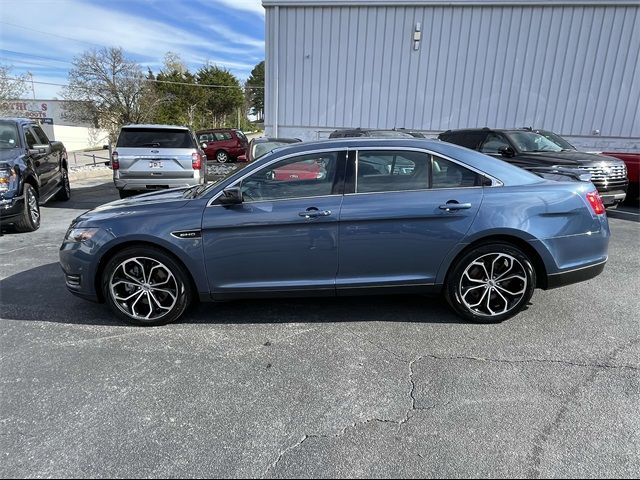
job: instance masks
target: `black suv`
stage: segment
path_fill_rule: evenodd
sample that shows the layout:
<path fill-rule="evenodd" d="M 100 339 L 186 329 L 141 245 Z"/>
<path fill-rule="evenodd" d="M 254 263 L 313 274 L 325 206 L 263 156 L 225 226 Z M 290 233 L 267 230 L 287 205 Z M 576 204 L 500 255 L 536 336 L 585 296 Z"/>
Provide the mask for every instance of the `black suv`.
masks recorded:
<path fill-rule="evenodd" d="M 478 129 L 449 130 L 437 136 L 440 140 L 462 146 L 496 157 L 525 169 L 536 172 L 547 167 L 563 167 L 587 172 L 591 174 L 591 180 L 600 194 L 605 205 L 610 206 L 616 205 L 625 199 L 628 183 L 626 166 L 624 162 L 616 158 L 576 151 L 568 142 L 558 144 L 554 138 L 555 134 L 541 130 L 537 132 L 530 129 L 495 129 L 483 128 Z"/>
<path fill-rule="evenodd" d="M 423 134 L 419 132 L 402 128 L 403 129 L 393 129 L 389 130 L 379 129 L 370 129 L 355 128 L 351 129 L 341 129 L 333 131 L 328 138 L 364 137 L 379 138 L 424 138 Z"/>

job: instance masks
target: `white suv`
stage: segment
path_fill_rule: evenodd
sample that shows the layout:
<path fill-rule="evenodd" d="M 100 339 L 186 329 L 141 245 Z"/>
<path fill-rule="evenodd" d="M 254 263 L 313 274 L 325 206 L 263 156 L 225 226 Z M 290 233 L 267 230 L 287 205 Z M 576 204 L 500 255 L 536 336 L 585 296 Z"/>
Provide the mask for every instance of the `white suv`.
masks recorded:
<path fill-rule="evenodd" d="M 115 150 L 112 155 L 111 166 L 113 170 L 114 183 L 122 199 L 138 192 L 170 188 L 191 186 L 206 183 L 206 163 L 204 153 L 199 147 L 191 130 L 187 127 L 167 125 L 128 125 L 121 128 Z"/>

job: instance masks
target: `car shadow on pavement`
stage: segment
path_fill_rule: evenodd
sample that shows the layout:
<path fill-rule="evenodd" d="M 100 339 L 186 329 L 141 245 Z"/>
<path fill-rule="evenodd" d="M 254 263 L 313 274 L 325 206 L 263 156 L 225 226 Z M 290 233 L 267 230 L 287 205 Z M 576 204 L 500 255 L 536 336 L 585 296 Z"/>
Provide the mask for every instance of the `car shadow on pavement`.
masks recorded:
<path fill-rule="evenodd" d="M 465 323 L 451 311 L 442 297 L 436 296 L 394 295 L 396 296 L 336 297 L 313 298 L 241 300 L 218 303 L 196 303 L 185 314 L 179 323 L 206 324 L 235 324 L 348 322 L 394 322 Z M 0 280 L 0 317 L 7 320 L 40 321 L 71 324 L 117 326 L 128 325 L 117 318 L 105 304 L 96 304 L 74 296 L 67 291 L 59 263 L 51 263 L 18 273 Z"/>
<path fill-rule="evenodd" d="M 47 208 L 80 209 L 88 210 L 112 201 L 119 199 L 117 190 L 111 182 L 80 188 L 72 188 L 71 195 L 71 199 L 67 201 L 52 200 L 43 207 Z"/>

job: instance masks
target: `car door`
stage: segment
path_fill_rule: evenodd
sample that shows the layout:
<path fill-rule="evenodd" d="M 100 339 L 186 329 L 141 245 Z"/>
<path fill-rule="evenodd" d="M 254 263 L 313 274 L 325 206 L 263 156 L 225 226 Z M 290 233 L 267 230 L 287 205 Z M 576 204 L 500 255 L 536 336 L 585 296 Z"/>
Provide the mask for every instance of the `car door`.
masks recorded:
<path fill-rule="evenodd" d="M 47 160 L 48 155 L 45 149 L 40 144 L 41 140 L 36 135 L 30 126 L 25 125 L 23 128 L 27 149 L 31 151 L 30 156 L 33 163 L 33 167 L 38 177 L 40 184 L 40 196 L 46 195 L 48 190 L 50 187 L 51 174 Z"/>
<path fill-rule="evenodd" d="M 51 146 L 51 143 L 48 137 L 39 125 L 33 125 L 31 128 L 39 140 L 39 145 L 43 146 L 45 150 L 45 154 L 41 161 L 42 166 L 44 167 L 45 175 L 47 179 L 47 185 L 53 192 L 62 181 L 62 173 L 60 170 L 60 160 L 58 152 L 54 152 Z"/>
<path fill-rule="evenodd" d="M 337 266 L 338 222 L 341 203 L 346 153 L 340 150 L 328 150 L 302 155 L 296 155 L 275 160 L 250 172 L 234 184 L 243 191 L 243 203 L 236 205 L 223 205 L 214 199 L 204 211 L 202 225 L 203 245 L 210 290 L 215 298 L 219 297 L 294 292 L 334 294 Z"/>
<path fill-rule="evenodd" d="M 483 198 L 483 176 L 457 163 L 423 151 L 395 149 L 360 149 L 356 154 L 352 154 L 349 160 L 346 190 L 340 215 L 337 290 L 339 295 L 365 292 L 367 288 L 390 287 L 416 287 L 421 289 L 434 283 L 441 261 L 450 250 L 463 239 L 477 213 Z"/>

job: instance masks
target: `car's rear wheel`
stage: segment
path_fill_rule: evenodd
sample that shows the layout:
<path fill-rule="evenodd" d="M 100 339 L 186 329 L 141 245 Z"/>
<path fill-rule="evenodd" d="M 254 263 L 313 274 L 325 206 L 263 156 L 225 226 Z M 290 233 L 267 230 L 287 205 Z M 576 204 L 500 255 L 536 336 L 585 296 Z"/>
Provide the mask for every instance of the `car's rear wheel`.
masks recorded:
<path fill-rule="evenodd" d="M 38 196 L 33 186 L 25 182 L 24 187 L 24 205 L 22 214 L 19 219 L 15 222 L 14 227 L 17 232 L 29 232 L 37 230 L 40 226 L 41 215 L 38 200 Z"/>
<path fill-rule="evenodd" d="M 445 297 L 456 313 L 465 319 L 479 323 L 496 323 L 501 322 L 517 314 L 528 304 L 536 285 L 535 269 L 527 255 L 515 246 L 505 243 L 492 243 L 478 246 L 467 253 L 458 260 L 448 275 L 445 286 Z"/>
<path fill-rule="evenodd" d="M 216 153 L 216 161 L 219 163 L 227 163 L 229 160 L 229 154 L 225 151 L 221 150 Z"/>
<path fill-rule="evenodd" d="M 191 302 L 192 292 L 188 275 L 183 267 L 169 255 L 158 249 L 150 247 L 131 247 L 120 252 L 110 259 L 104 270 L 102 281 L 103 292 L 107 302 L 116 314 L 124 321 L 138 325 L 164 325 L 175 321 L 180 317 Z"/>

